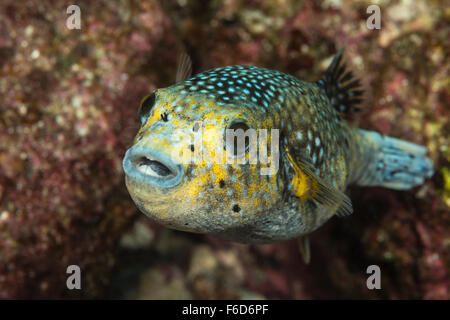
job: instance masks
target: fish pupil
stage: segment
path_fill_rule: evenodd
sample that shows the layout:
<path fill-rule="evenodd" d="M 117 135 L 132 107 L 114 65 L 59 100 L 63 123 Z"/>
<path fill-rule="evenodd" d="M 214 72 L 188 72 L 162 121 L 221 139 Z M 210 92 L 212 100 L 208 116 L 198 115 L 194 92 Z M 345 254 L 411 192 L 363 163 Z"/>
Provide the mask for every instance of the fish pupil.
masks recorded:
<path fill-rule="evenodd" d="M 245 141 L 244 150 L 238 150 L 238 140 L 236 135 L 233 139 L 233 152 L 234 156 L 241 156 L 248 150 L 249 146 L 249 137 L 245 135 Z M 229 128 L 235 132 L 238 130 L 242 130 L 242 134 L 246 134 L 245 133 L 249 128 L 249 127 L 246 123 L 242 122 L 238 122 L 231 125 Z M 226 144 L 231 142 L 227 140 L 225 144 L 225 148 L 226 150 L 230 150 L 232 145 L 228 145 Z M 239 133 L 241 132 L 236 132 Z"/>

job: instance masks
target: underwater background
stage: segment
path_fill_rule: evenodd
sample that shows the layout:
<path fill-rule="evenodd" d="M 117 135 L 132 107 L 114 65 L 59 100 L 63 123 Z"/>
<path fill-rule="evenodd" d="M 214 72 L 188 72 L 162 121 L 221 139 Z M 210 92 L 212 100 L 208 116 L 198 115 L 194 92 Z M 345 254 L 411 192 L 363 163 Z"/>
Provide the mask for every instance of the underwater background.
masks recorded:
<path fill-rule="evenodd" d="M 216 0 L 106 1 L 22 1 L 1 0 L 0 8 L 0 298 L 237 299 L 313 299 L 336 298 L 373 299 L 450 299 L 450 5 L 448 1 L 426 0 L 372 1 Z M 436 172 L 424 185 L 405 192 L 376 188 L 350 188 L 347 193 L 353 202 L 354 214 L 345 218 L 334 218 L 311 235 L 311 264 L 304 265 L 295 240 L 266 245 L 245 245 L 222 241 L 217 238 L 174 231 L 155 224 L 138 211 L 126 190 L 121 162 L 138 129 L 137 110 L 141 99 L 156 88 L 171 85 L 175 79 L 178 56 L 184 51 L 192 57 L 194 73 L 221 66 L 238 64 L 260 66 L 285 72 L 307 80 L 317 80 L 346 38 L 348 42 L 344 57 L 368 94 L 362 110 L 349 120 L 353 125 L 427 146 Z M 79 265 L 82 271 L 82 290 L 67 290 L 68 265 Z M 81 30 L 66 28 L 67 6 L 77 4 L 81 10 Z M 381 290 L 368 290 L 366 268 L 374 264 L 381 268 Z M 366 9 L 373 3 L 381 8 L 381 29 L 368 30 Z"/>

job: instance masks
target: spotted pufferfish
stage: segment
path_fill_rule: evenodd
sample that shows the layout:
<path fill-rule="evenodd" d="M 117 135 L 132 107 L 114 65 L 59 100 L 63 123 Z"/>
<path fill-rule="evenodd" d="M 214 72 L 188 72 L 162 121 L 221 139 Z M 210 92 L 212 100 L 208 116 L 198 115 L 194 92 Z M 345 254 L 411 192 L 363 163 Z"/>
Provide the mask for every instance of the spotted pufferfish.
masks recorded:
<path fill-rule="evenodd" d="M 244 243 L 267 243 L 299 237 L 305 260 L 309 260 L 309 244 L 307 236 L 335 215 L 344 216 L 352 213 L 351 200 L 343 193 L 348 185 L 381 186 L 404 191 L 420 184 L 433 173 L 432 163 L 426 156 L 426 148 L 409 142 L 352 127 L 341 115 L 352 112 L 361 101 L 363 92 L 358 81 L 342 62 L 343 46 L 320 79 L 315 82 L 308 82 L 278 71 L 252 66 L 228 66 L 214 69 L 190 76 L 191 68 L 189 59 L 185 58 L 180 65 L 175 85 L 156 90 L 142 100 L 138 113 L 141 125 L 132 147 L 128 149 L 123 160 L 127 189 L 138 208 L 152 219 L 169 228 L 196 233 L 210 234 L 232 241 Z M 278 129 L 275 147 L 270 153 L 278 156 L 278 169 L 272 174 L 261 174 L 261 169 L 268 164 L 250 162 L 248 145 L 237 155 L 235 145 L 225 142 L 225 129 L 247 129 L 267 129 L 267 145 L 271 146 L 275 138 L 273 129 Z M 246 160 L 241 163 L 205 161 L 183 162 L 177 154 L 196 153 L 199 146 L 183 141 L 177 133 L 181 131 L 194 135 L 202 131 L 201 154 L 212 154 L 224 147 L 224 156 L 241 157 Z"/>

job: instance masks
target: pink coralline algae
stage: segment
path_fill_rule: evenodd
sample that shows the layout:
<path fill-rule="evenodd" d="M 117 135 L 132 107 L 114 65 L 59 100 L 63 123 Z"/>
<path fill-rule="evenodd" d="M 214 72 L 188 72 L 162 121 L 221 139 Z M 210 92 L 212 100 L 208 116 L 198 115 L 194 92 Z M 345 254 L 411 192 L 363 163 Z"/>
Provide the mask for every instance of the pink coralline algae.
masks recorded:
<path fill-rule="evenodd" d="M 366 28 L 368 1 L 326 1 L 156 1 L 142 2 L 78 1 L 82 23 L 80 31 L 66 28 L 66 2 L 5 0 L 0 3 L 0 87 L 2 102 L 0 109 L 0 298 L 88 298 L 103 297 L 149 299 L 239 299 L 244 298 L 295 299 L 333 298 L 382 299 L 450 299 L 450 85 L 449 12 L 442 1 L 420 1 L 380 2 L 383 26 L 379 31 Z M 349 120 L 359 126 L 427 146 L 435 166 L 435 175 L 422 186 L 406 192 L 400 192 L 378 188 L 352 188 L 349 192 L 355 212 L 351 217 L 336 218 L 312 235 L 312 261 L 308 266 L 302 263 L 296 240 L 262 246 L 249 246 L 225 242 L 214 238 L 171 231 L 151 222 L 136 209 L 125 188 L 121 160 L 138 129 L 137 108 L 141 99 L 155 88 L 173 84 L 178 55 L 185 50 L 192 58 L 195 72 L 230 64 L 255 65 L 280 70 L 308 80 L 316 80 L 345 39 L 349 39 L 344 57 L 353 71 L 361 78 L 366 91 L 366 100 L 361 111 Z M 66 268 L 73 264 L 80 266 L 82 273 L 82 290 L 68 290 Z M 382 271 L 381 290 L 369 290 L 366 285 L 368 265 L 378 265 Z"/>

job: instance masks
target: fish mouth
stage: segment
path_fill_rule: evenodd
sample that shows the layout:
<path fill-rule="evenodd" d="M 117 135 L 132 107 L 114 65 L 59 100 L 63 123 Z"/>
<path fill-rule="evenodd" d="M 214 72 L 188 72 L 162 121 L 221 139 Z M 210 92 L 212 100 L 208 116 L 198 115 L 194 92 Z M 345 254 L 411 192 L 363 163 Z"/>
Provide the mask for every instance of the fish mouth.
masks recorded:
<path fill-rule="evenodd" d="M 169 188 L 178 185 L 181 181 L 184 171 L 183 167 L 175 162 L 163 152 L 146 148 L 139 146 L 133 146 L 125 154 L 122 165 L 127 178 L 139 185 L 147 185 L 158 188 Z"/>
<path fill-rule="evenodd" d="M 142 174 L 157 177 L 169 177 L 167 178 L 173 177 L 177 174 L 175 173 L 165 165 L 157 160 L 147 156 L 143 156 L 138 161 L 137 168 Z"/>

